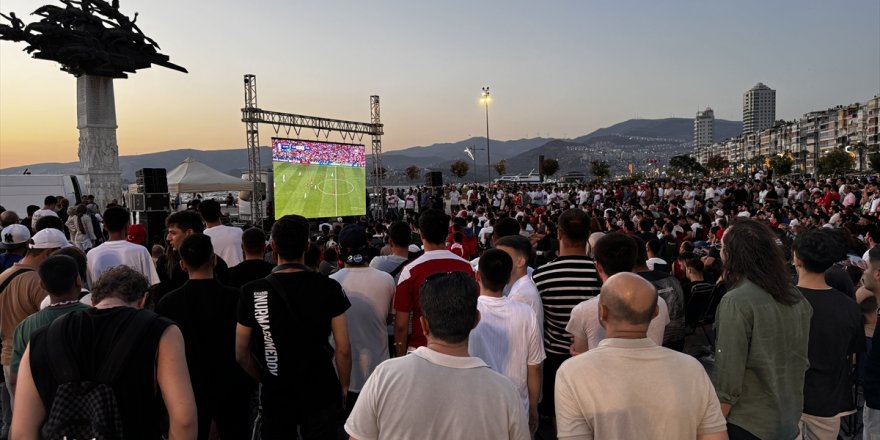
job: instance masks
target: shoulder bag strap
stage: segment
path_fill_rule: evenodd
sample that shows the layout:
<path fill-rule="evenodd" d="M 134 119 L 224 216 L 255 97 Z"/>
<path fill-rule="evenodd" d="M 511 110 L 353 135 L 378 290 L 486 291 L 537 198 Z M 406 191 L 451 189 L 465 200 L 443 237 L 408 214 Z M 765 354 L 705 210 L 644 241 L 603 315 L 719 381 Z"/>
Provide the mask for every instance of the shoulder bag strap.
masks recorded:
<path fill-rule="evenodd" d="M 0 295 L 4 291 L 6 287 L 10 284 L 13 279 L 22 274 L 28 272 L 33 271 L 33 269 L 26 268 L 22 268 L 17 271 L 13 273 L 0 284 Z"/>
<path fill-rule="evenodd" d="M 274 274 L 274 272 L 264 278 L 272 287 L 276 292 L 277 294 L 284 302 L 291 314 L 295 314 L 295 311 L 288 299 L 283 286 Z"/>
<path fill-rule="evenodd" d="M 403 269 L 406 265 L 410 263 L 411 261 L 412 260 L 408 259 L 398 265 L 394 270 L 389 273 L 392 277 L 396 277 Z"/>

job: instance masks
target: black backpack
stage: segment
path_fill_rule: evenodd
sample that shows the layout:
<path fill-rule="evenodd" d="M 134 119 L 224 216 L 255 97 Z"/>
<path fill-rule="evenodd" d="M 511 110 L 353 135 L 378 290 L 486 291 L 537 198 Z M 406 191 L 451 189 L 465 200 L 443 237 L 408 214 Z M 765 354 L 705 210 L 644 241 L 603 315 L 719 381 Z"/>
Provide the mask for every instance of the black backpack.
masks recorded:
<path fill-rule="evenodd" d="M 126 366 L 134 351 L 140 347 L 141 340 L 158 316 L 152 313 L 137 312 L 131 315 L 130 320 L 113 346 L 104 364 L 100 366 L 94 380 L 84 380 L 70 345 L 66 343 L 71 332 L 69 328 L 70 314 L 58 318 L 49 326 L 46 337 L 53 376 L 58 384 L 53 402 L 42 430 L 43 438 L 48 440 L 79 439 L 107 440 L 124 438 L 123 422 L 114 391 L 112 387 Z"/>

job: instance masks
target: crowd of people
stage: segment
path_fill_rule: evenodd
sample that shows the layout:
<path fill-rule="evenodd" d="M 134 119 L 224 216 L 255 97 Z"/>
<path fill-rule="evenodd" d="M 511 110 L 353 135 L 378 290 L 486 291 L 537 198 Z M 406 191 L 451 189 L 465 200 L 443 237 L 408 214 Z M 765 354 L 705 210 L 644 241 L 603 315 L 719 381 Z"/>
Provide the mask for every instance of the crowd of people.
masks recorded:
<path fill-rule="evenodd" d="M 294 143 L 276 143 L 273 148 L 273 161 L 305 164 L 328 165 L 337 165 L 355 167 L 365 167 L 365 148 L 361 145 L 337 144 L 330 144 L 318 142 L 298 141 Z"/>
<path fill-rule="evenodd" d="M 880 278 L 877 181 L 864 179 L 755 179 L 729 178 L 554 185 L 508 183 L 387 190 L 387 211 L 345 224 L 341 220 L 316 225 L 295 214 L 276 219 L 269 232 L 222 225 L 219 202 L 208 200 L 167 217 L 164 245 L 147 250 L 124 208 L 111 205 L 98 216 L 87 201 L 66 212 L 53 197 L 22 221 L 15 213 L 1 212 L 4 272 L 0 273 L 0 335 L 2 339 L 4 438 L 212 438 L 233 439 L 513 438 L 836 439 L 842 429 L 866 439 L 880 439 L 880 348 L 875 344 Z"/>

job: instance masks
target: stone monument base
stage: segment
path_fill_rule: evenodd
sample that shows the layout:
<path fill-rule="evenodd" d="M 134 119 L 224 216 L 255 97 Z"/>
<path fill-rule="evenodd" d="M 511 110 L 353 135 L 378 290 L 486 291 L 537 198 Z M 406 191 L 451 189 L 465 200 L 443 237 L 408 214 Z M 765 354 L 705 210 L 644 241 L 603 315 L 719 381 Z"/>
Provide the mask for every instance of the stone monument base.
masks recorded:
<path fill-rule="evenodd" d="M 121 185 L 120 172 L 104 172 L 96 171 L 86 172 L 82 172 L 84 189 L 83 187 L 84 194 L 90 194 L 95 196 L 95 200 L 102 212 L 108 206 L 106 205 L 115 199 L 118 204 L 122 205 L 122 195 L 123 193 Z"/>
<path fill-rule="evenodd" d="M 77 127 L 80 133 L 78 154 L 80 161 L 81 171 L 84 176 L 85 193 L 94 195 L 98 207 L 102 210 L 114 199 L 120 202 L 122 193 L 121 186 L 118 147 L 116 139 L 116 122 L 113 78 L 89 75 L 83 75 L 77 78 Z"/>

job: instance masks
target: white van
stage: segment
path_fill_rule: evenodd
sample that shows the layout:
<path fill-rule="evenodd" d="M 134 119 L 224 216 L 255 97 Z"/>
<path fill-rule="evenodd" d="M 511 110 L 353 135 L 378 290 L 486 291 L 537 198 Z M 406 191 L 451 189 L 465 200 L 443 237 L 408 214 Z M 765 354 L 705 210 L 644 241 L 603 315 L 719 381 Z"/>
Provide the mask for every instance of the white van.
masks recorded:
<path fill-rule="evenodd" d="M 47 195 L 63 196 L 71 201 L 71 206 L 79 202 L 86 189 L 81 186 L 82 178 L 75 175 L 0 175 L 0 203 L 4 208 L 15 212 L 23 219 L 27 214 L 26 208 L 30 205 L 35 205 L 42 208 L 44 199 Z"/>

